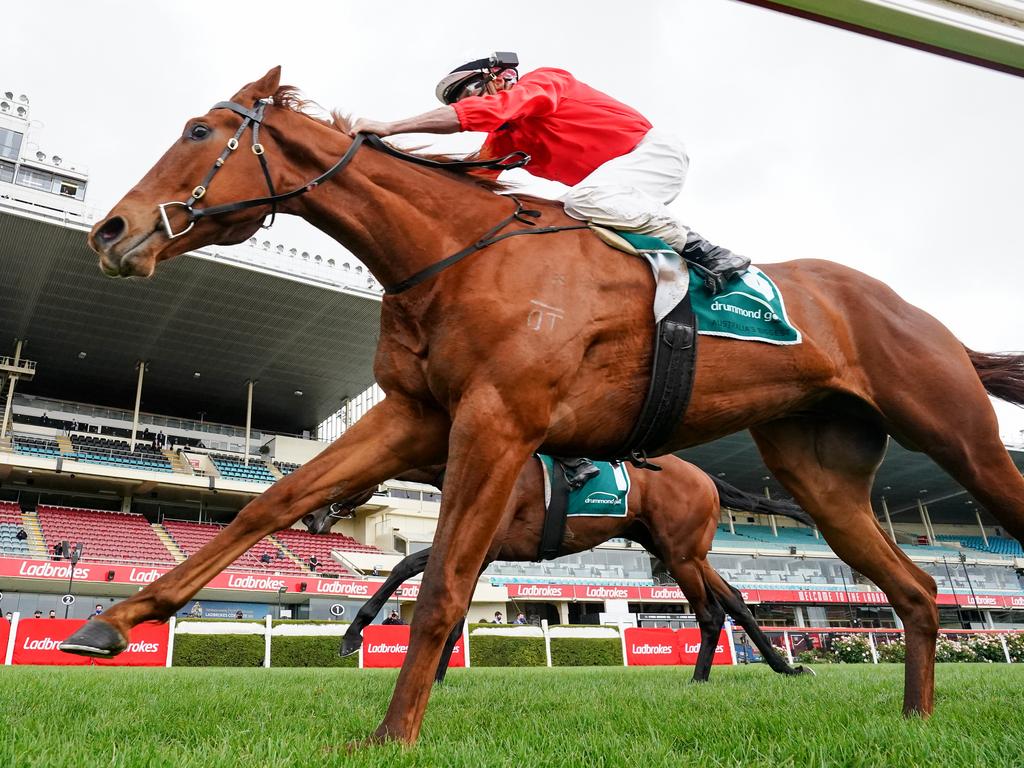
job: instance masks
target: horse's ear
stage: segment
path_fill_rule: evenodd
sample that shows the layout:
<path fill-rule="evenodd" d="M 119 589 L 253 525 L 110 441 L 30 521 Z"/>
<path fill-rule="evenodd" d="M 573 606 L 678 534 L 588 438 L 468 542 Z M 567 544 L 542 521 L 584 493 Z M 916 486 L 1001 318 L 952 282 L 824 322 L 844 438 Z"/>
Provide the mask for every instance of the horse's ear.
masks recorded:
<path fill-rule="evenodd" d="M 260 79 L 246 85 L 233 97 L 232 101 L 243 103 L 271 97 L 278 89 L 280 84 L 281 66 L 279 65 L 272 68 Z"/>

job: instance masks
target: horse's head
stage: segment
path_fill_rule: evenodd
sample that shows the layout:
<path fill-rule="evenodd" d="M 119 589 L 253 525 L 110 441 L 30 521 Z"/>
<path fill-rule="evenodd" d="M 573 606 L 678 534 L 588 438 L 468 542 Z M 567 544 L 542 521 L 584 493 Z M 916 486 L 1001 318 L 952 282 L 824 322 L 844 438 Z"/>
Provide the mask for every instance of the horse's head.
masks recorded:
<path fill-rule="evenodd" d="M 196 217 L 192 210 L 268 196 L 268 181 L 258 153 L 263 149 L 252 134 L 253 123 L 251 119 L 243 135 L 236 136 L 246 117 L 232 109 L 216 107 L 205 115 L 187 120 L 180 137 L 156 164 L 92 230 L 88 239 L 89 245 L 99 256 L 100 268 L 109 276 L 152 276 L 158 262 L 206 245 L 240 243 L 256 232 L 270 209 L 266 205 L 205 217 Z M 260 79 L 243 87 L 230 101 L 251 111 L 260 100 L 272 97 L 279 87 L 280 67 L 275 67 Z"/>

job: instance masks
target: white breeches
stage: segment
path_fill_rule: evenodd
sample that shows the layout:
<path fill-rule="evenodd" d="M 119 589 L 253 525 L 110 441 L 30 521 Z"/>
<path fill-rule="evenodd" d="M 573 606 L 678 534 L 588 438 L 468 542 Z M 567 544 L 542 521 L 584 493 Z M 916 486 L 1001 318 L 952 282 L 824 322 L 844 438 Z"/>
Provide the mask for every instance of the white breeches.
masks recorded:
<path fill-rule="evenodd" d="M 562 198 L 566 213 L 574 218 L 613 228 L 659 237 L 678 251 L 685 247 L 688 231 L 674 216 L 666 206 L 680 194 L 688 169 L 689 161 L 683 142 L 671 134 L 652 128 L 631 152 L 606 162 L 567 192 Z"/>

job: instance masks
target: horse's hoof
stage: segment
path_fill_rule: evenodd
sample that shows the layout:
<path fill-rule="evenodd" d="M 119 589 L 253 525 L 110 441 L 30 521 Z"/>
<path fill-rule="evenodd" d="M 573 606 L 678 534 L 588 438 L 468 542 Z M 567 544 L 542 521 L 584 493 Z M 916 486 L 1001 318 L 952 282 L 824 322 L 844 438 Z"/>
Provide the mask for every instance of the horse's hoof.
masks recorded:
<path fill-rule="evenodd" d="M 346 657 L 358 652 L 362 644 L 362 636 L 361 634 L 351 637 L 347 634 L 343 637 L 343 641 L 339 652 L 341 657 Z"/>
<path fill-rule="evenodd" d="M 68 653 L 82 656 L 107 658 L 115 656 L 124 651 L 127 646 L 127 639 L 109 623 L 99 618 L 93 618 L 59 645 L 59 650 Z"/>
<path fill-rule="evenodd" d="M 803 675 L 816 676 L 816 672 L 812 668 L 801 665 L 794 667 L 794 675 Z"/>

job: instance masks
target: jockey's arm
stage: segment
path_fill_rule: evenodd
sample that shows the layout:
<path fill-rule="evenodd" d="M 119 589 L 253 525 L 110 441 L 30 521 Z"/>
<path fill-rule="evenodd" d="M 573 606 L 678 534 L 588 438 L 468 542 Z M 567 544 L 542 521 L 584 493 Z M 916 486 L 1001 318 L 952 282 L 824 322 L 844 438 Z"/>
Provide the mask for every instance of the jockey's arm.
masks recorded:
<path fill-rule="evenodd" d="M 397 134 L 412 133 L 450 134 L 463 130 L 455 110 L 452 106 L 447 105 L 413 117 L 391 122 L 376 121 L 360 118 L 352 125 L 348 132 L 353 137 L 359 133 L 369 133 L 384 137 Z"/>

